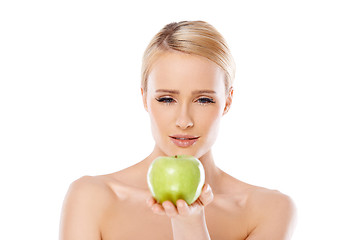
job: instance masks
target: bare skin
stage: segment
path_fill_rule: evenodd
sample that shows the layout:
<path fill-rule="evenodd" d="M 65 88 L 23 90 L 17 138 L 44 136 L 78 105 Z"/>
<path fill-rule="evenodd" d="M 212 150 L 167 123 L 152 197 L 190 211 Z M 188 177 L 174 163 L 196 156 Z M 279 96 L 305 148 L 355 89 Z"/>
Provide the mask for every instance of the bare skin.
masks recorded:
<path fill-rule="evenodd" d="M 225 173 L 216 166 L 210 149 L 215 141 L 220 118 L 228 111 L 232 101 L 232 91 L 225 96 L 222 71 L 215 64 L 201 57 L 187 55 L 180 53 L 169 53 L 158 60 L 150 74 L 148 92 L 142 92 L 145 110 L 149 112 L 155 143 L 154 150 L 147 158 L 128 168 L 111 174 L 91 177 L 83 177 L 72 183 L 64 202 L 60 231 L 60 240 L 106 240 L 129 239 L 174 239 L 178 240 L 193 239 L 281 240 L 290 239 L 294 224 L 295 208 L 291 198 L 279 192 L 251 185 L 238 180 Z M 187 154 L 198 157 L 205 169 L 205 185 L 199 199 L 189 207 L 183 200 L 178 200 L 176 208 L 170 201 L 159 204 L 152 198 L 146 182 L 147 171 L 154 158 L 168 155 Z M 170 134 L 188 134 L 200 136 L 196 144 L 185 148 L 178 147 L 169 140 Z M 166 97 L 166 104 L 162 99 Z"/>
<path fill-rule="evenodd" d="M 171 218 L 166 215 L 154 213 L 148 203 L 151 196 L 146 183 L 146 172 L 152 160 L 151 156 L 142 162 L 125 170 L 108 175 L 92 177 L 84 177 L 74 182 L 70 188 L 64 207 L 61 239 L 101 239 L 105 240 L 120 239 L 172 239 L 173 235 L 172 230 Z M 218 176 L 213 180 L 212 191 L 214 196 L 213 201 L 204 207 L 207 229 L 212 239 L 290 239 L 292 228 L 292 222 L 294 211 L 294 207 L 290 199 L 281 193 L 250 185 L 237 180 L 218 169 Z M 86 237 L 83 233 L 89 233 Z"/>

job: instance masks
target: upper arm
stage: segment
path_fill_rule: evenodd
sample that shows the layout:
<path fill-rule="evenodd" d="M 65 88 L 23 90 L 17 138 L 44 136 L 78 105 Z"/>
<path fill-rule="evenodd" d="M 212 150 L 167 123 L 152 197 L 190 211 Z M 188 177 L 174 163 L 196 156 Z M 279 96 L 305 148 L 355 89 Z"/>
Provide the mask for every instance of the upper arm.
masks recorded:
<path fill-rule="evenodd" d="M 272 192 L 269 196 L 262 198 L 261 203 L 263 206 L 259 209 L 257 225 L 249 235 L 247 240 L 290 240 L 295 226 L 296 216 L 296 208 L 294 203 L 291 198 L 285 195 L 278 192 Z"/>
<path fill-rule="evenodd" d="M 104 195 L 103 193 L 107 189 L 97 181 L 94 180 L 93 177 L 85 176 L 73 182 L 70 186 L 63 204 L 60 227 L 60 240 L 100 240 L 101 238 L 100 227 L 99 229 L 101 218 L 105 209 Z"/>

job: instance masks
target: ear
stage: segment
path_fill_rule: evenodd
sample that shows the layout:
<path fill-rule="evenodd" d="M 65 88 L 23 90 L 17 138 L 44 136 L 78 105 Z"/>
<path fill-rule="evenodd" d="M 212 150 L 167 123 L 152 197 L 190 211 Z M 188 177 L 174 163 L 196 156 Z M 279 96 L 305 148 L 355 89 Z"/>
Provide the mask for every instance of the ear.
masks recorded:
<path fill-rule="evenodd" d="M 229 90 L 227 97 L 225 106 L 223 114 L 224 115 L 228 112 L 231 106 L 233 97 L 233 88 L 232 86 Z"/>
<path fill-rule="evenodd" d="M 143 102 L 144 107 L 146 111 L 148 111 L 147 102 L 147 95 L 144 91 L 142 87 L 141 90 L 141 91 Z"/>

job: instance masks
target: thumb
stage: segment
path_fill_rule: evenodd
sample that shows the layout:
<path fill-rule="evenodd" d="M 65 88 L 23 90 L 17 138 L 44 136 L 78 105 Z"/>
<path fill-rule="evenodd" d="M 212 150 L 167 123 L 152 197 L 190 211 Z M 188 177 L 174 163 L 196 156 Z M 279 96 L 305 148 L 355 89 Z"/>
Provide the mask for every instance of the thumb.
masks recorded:
<path fill-rule="evenodd" d="M 212 190 L 209 184 L 205 184 L 202 190 L 202 192 L 199 197 L 199 200 L 203 206 L 205 206 L 212 202 L 212 201 L 214 197 Z"/>

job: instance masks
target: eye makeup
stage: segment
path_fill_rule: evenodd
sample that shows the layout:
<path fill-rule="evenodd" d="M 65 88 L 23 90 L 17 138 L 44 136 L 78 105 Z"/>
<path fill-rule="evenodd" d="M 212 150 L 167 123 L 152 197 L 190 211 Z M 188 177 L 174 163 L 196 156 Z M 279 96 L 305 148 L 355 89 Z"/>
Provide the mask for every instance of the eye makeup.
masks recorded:
<path fill-rule="evenodd" d="M 205 97 L 201 97 L 203 98 L 199 98 L 197 101 L 201 104 L 208 104 L 215 103 L 215 101 L 211 98 Z"/>
<path fill-rule="evenodd" d="M 199 98 L 195 101 L 202 105 L 204 105 L 216 103 L 212 98 L 204 97 L 200 97 L 202 98 Z M 172 97 L 160 97 L 155 99 L 157 100 L 157 101 L 161 103 L 168 104 L 170 104 L 176 102 Z"/>
<path fill-rule="evenodd" d="M 157 101 L 161 103 L 169 104 L 175 102 L 175 100 L 173 98 L 169 97 L 160 97 L 155 99 L 157 100 Z"/>

